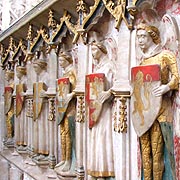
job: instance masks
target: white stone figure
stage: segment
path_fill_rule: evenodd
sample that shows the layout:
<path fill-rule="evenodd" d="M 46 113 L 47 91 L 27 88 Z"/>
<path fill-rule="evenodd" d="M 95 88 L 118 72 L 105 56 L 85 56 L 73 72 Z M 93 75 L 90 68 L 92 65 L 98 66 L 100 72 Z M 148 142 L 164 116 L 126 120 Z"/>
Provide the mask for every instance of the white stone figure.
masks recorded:
<path fill-rule="evenodd" d="M 100 92 L 98 95 L 98 100 L 101 105 L 102 103 L 101 112 L 96 122 L 93 126 L 93 127 L 88 130 L 87 136 L 88 140 L 87 151 L 87 173 L 94 179 L 101 179 L 110 178 L 115 176 L 114 169 L 113 149 L 112 128 L 112 108 L 111 87 L 113 86 L 113 82 L 115 73 L 115 67 L 112 60 L 109 59 L 108 56 L 106 47 L 101 43 L 99 42 L 94 42 L 91 49 L 93 58 L 96 62 L 95 68 L 93 73 L 104 73 L 105 77 L 105 86 L 104 91 Z"/>
<path fill-rule="evenodd" d="M 49 153 L 49 140 L 48 115 L 48 102 L 46 92 L 48 88 L 48 83 L 49 76 L 46 70 L 47 66 L 47 62 L 40 55 L 40 58 L 35 60 L 33 64 L 34 69 L 37 75 L 37 80 L 38 81 L 33 84 L 33 107 L 34 131 L 34 138 L 33 142 L 34 146 L 34 151 L 36 154 L 33 158 L 33 160 L 37 162 L 35 163 L 48 161 L 47 156 Z"/>
<path fill-rule="evenodd" d="M 26 151 L 27 141 L 27 134 L 28 128 L 27 130 L 26 113 L 25 96 L 26 88 L 27 90 L 26 84 L 27 86 L 26 68 L 22 66 L 17 66 L 16 69 L 16 75 L 19 80 L 19 82 L 20 83 L 16 84 L 16 111 L 15 128 L 15 139 L 17 147 L 17 150 L 19 153 L 24 152 Z"/>
<path fill-rule="evenodd" d="M 12 69 L 7 69 L 5 73 L 5 76 L 6 82 L 4 94 L 5 104 L 5 109 L 6 127 L 7 139 L 5 141 L 5 145 L 11 147 L 9 146 L 14 146 L 14 101 L 13 97 L 14 85 L 14 71 L 10 70 Z"/>
<path fill-rule="evenodd" d="M 74 164 L 73 159 L 74 161 L 75 157 L 73 157 L 73 152 L 75 148 L 75 143 L 74 139 L 75 135 L 75 120 L 76 106 L 76 102 L 74 98 L 73 98 L 75 94 L 73 91 L 75 89 L 76 85 L 76 71 L 73 65 L 73 61 L 72 57 L 69 53 L 65 52 L 60 52 L 59 57 L 59 62 L 60 66 L 63 70 L 63 77 L 58 80 L 58 81 L 62 81 L 61 82 L 58 86 L 58 93 L 57 97 L 59 103 L 57 107 L 59 114 L 59 120 L 58 124 L 60 124 L 61 145 L 61 162 L 60 162 L 56 165 L 55 170 L 56 172 L 61 174 L 62 175 L 63 174 L 59 172 L 68 172 L 70 173 L 66 175 L 68 176 L 72 176 L 73 174 L 74 168 L 72 164 Z M 66 85 L 61 83 L 65 78 L 68 79 L 69 85 L 69 87 L 65 87 L 65 86 Z"/>
<path fill-rule="evenodd" d="M 171 94 L 173 90 L 178 90 L 179 77 L 176 59 L 175 55 L 171 52 L 167 50 L 162 50 L 159 28 L 149 25 L 150 24 L 140 23 L 137 27 L 137 36 L 138 44 L 141 50 L 142 58 L 139 66 L 155 65 L 159 65 L 160 69 L 161 80 L 161 84 L 153 88 L 151 94 L 153 94 L 153 98 L 154 100 L 159 97 L 162 97 L 159 110 L 154 118 L 153 115 L 153 111 L 149 107 L 147 112 L 151 113 L 150 117 L 145 117 L 145 111 L 139 103 L 143 99 L 141 95 L 137 99 L 138 104 L 136 106 L 137 110 L 142 114 L 144 118 L 144 123 L 140 126 L 144 127 L 144 125 L 151 121 L 152 123 L 144 133 L 140 135 L 140 141 L 142 158 L 143 174 L 145 180 L 154 179 L 160 180 L 165 179 L 163 175 L 169 176 L 169 179 L 176 179 L 175 170 L 174 148 L 173 145 L 173 119 L 172 102 L 173 98 Z M 136 90 L 134 89 L 133 93 L 137 93 L 137 87 Z M 145 92 L 147 93 L 148 89 L 146 88 Z M 132 108 L 132 112 L 136 112 Z M 170 163 L 163 163 L 168 162 Z M 134 125 L 135 128 L 135 122 Z"/>

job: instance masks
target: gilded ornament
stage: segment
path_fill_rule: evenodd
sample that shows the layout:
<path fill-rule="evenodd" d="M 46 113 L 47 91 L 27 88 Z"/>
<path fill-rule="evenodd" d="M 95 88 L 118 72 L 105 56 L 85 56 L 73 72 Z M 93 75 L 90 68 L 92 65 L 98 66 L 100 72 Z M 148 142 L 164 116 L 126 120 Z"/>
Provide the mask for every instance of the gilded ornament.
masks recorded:
<path fill-rule="evenodd" d="M 118 0 L 116 7 L 114 3 L 114 2 L 110 0 L 111 1 L 103 0 L 105 6 L 108 11 L 112 14 L 116 21 L 116 22 L 115 28 L 118 29 L 123 19 L 126 25 L 129 29 L 132 29 L 132 25 L 129 23 L 128 22 L 128 21 L 125 16 L 126 6 L 126 0 Z"/>
<path fill-rule="evenodd" d="M 84 96 L 78 96 L 77 98 L 78 102 L 78 106 L 76 107 L 78 107 L 77 111 L 77 115 L 76 122 L 83 123 L 84 121 L 84 111 L 85 113 L 84 106 Z"/>
<path fill-rule="evenodd" d="M 49 115 L 48 120 L 51 121 L 55 120 L 55 98 L 49 98 Z"/>
<path fill-rule="evenodd" d="M 114 102 L 117 103 L 118 101 L 120 102 L 119 109 L 119 116 L 116 111 L 115 113 L 114 111 L 114 131 L 117 132 L 126 133 L 127 131 L 127 104 L 126 106 L 127 102 L 127 101 L 130 97 L 130 92 L 128 91 L 121 92 L 117 92 L 112 90 L 113 95 L 114 93 L 115 98 Z"/>
<path fill-rule="evenodd" d="M 54 14 L 52 10 L 49 11 L 48 22 L 48 27 L 51 29 L 55 29 L 56 27 L 56 22 L 54 18 Z"/>

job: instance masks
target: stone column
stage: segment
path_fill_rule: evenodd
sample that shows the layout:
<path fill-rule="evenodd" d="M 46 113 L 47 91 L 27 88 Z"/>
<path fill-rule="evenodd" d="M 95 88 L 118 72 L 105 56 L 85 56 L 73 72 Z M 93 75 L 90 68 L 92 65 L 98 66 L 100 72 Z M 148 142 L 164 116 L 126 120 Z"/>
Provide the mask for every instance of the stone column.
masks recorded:
<path fill-rule="evenodd" d="M 26 115 L 28 126 L 28 136 L 27 140 L 28 138 L 27 148 L 28 154 L 31 155 L 33 154 L 33 128 L 34 130 L 33 125 L 33 108 L 32 110 L 33 106 L 33 97 L 31 96 L 27 96 L 26 99 L 26 106 L 27 108 Z"/>
<path fill-rule="evenodd" d="M 34 126 L 35 122 L 33 120 L 33 80 L 35 80 L 35 75 L 31 61 L 30 59 L 27 63 L 27 84 L 26 99 L 27 105 L 25 106 L 27 106 L 26 110 L 26 114 L 28 125 L 28 152 L 30 156 L 34 154 L 34 137 L 36 132 L 34 130 Z"/>
<path fill-rule="evenodd" d="M 57 151 L 55 151 L 55 149 L 57 142 L 57 133 L 56 117 L 55 118 L 56 112 L 56 82 L 58 69 L 57 68 L 58 64 L 57 61 L 58 61 L 56 52 L 55 51 L 56 45 L 51 44 L 51 50 L 49 56 L 49 85 L 47 93 L 48 97 L 49 105 L 49 118 L 48 116 L 49 124 L 49 162 L 49 167 L 52 168 L 56 165 Z"/>
<path fill-rule="evenodd" d="M 136 58 L 132 53 L 133 50 L 132 45 L 132 36 L 131 31 L 128 30 L 124 22 L 122 22 L 119 32 L 117 34 L 117 45 L 118 49 L 117 58 L 117 62 L 116 66 L 117 68 L 116 81 L 113 87 L 113 92 L 115 96 L 116 104 L 115 102 L 114 119 L 114 131 L 113 135 L 114 139 L 114 144 L 115 170 L 115 175 L 118 180 L 138 179 L 137 174 L 137 146 L 137 137 L 134 133 L 134 130 L 132 126 L 130 112 L 130 75 L 131 61 Z"/>
<path fill-rule="evenodd" d="M 49 166 L 50 168 L 54 168 L 56 164 L 55 151 L 55 144 L 54 146 L 55 141 L 55 137 L 57 137 L 57 131 L 56 133 L 54 126 L 56 125 L 55 118 L 56 120 L 55 113 L 56 115 L 55 104 L 56 100 L 55 96 L 51 96 L 53 97 L 49 97 L 48 102 L 49 100 L 49 118 L 48 116 L 49 124 L 49 133 L 50 131 L 49 138 Z"/>
<path fill-rule="evenodd" d="M 85 177 L 85 169 L 84 165 L 86 165 L 86 158 L 85 141 L 86 131 L 85 122 L 84 115 L 85 117 L 84 102 L 85 82 L 85 77 L 87 70 L 87 60 L 88 50 L 87 46 L 81 43 L 79 44 L 78 45 L 78 66 L 77 85 L 75 91 L 77 99 L 76 119 L 76 153 L 77 163 L 76 170 L 77 178 L 80 180 L 84 179 Z"/>

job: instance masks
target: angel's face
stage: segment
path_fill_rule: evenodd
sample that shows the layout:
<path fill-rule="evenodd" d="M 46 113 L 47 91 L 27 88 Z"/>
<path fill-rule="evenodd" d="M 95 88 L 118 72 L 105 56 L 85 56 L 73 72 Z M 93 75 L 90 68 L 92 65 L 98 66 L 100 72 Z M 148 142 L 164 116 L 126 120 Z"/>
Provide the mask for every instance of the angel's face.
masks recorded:
<path fill-rule="evenodd" d="M 93 58 L 96 60 L 99 60 L 102 54 L 101 50 L 95 45 L 92 45 L 91 49 Z"/>
<path fill-rule="evenodd" d="M 137 31 L 137 38 L 139 46 L 144 53 L 146 53 L 151 46 L 151 44 L 152 46 L 154 42 L 153 41 L 151 37 L 147 31 L 141 29 Z"/>
<path fill-rule="evenodd" d="M 23 75 L 21 72 L 17 71 L 16 70 L 16 75 L 18 79 L 21 79 Z"/>
<path fill-rule="evenodd" d="M 42 69 L 40 65 L 35 63 L 34 65 L 33 63 L 33 67 L 35 71 L 38 75 L 42 72 Z"/>
<path fill-rule="evenodd" d="M 64 57 L 60 56 L 59 59 L 59 64 L 61 68 L 66 69 L 67 66 L 69 66 L 69 63 Z"/>
<path fill-rule="evenodd" d="M 5 76 L 5 80 L 8 81 L 12 78 L 10 76 L 6 71 Z"/>

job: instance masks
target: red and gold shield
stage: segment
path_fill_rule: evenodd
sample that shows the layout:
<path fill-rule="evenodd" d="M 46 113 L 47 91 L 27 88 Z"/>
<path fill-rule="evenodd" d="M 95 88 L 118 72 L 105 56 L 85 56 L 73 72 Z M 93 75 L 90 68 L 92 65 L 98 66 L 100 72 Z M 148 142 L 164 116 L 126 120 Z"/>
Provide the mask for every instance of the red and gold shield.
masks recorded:
<path fill-rule="evenodd" d="M 9 86 L 7 87 L 5 87 L 5 91 L 4 95 L 5 101 L 5 114 L 6 114 L 10 111 L 12 104 L 13 98 L 12 100 L 13 88 Z"/>
<path fill-rule="evenodd" d="M 47 87 L 45 83 L 41 82 L 37 83 L 34 83 L 33 86 L 33 119 L 36 120 L 39 116 L 41 112 L 43 104 L 43 99 L 45 98 L 41 97 L 41 91 L 44 90 L 46 91 L 47 89 Z"/>
<path fill-rule="evenodd" d="M 92 74 L 86 75 L 86 97 L 85 95 L 86 105 L 87 105 L 86 108 L 89 121 L 89 128 L 92 128 L 98 120 L 99 116 L 101 112 L 102 107 L 102 103 L 99 102 L 98 99 L 99 94 L 103 91 L 104 91 L 104 89 L 105 75 L 102 73 L 95 73 L 97 74 Z"/>
<path fill-rule="evenodd" d="M 19 84 L 17 85 L 16 86 L 16 117 L 21 113 L 24 103 L 24 96 L 22 96 L 22 94 L 25 90 L 25 85 L 23 84 Z"/>
<path fill-rule="evenodd" d="M 138 66 L 131 69 L 131 80 L 133 92 L 132 91 L 131 100 L 132 120 L 134 128 L 136 132 L 139 137 L 141 136 L 151 127 L 155 120 L 158 115 L 161 105 L 162 97 L 156 97 L 152 92 L 153 88 L 157 87 L 161 85 L 160 66 L 158 65 L 151 65 L 147 66 Z"/>
<path fill-rule="evenodd" d="M 68 106 L 69 105 L 65 103 L 65 101 L 66 97 L 70 90 L 70 83 L 69 78 L 63 77 L 65 78 L 62 78 L 58 79 L 57 84 L 57 103 L 58 119 L 57 117 L 58 121 L 58 124 L 62 123 L 61 122 L 64 118 L 64 116 L 66 112 Z"/>

